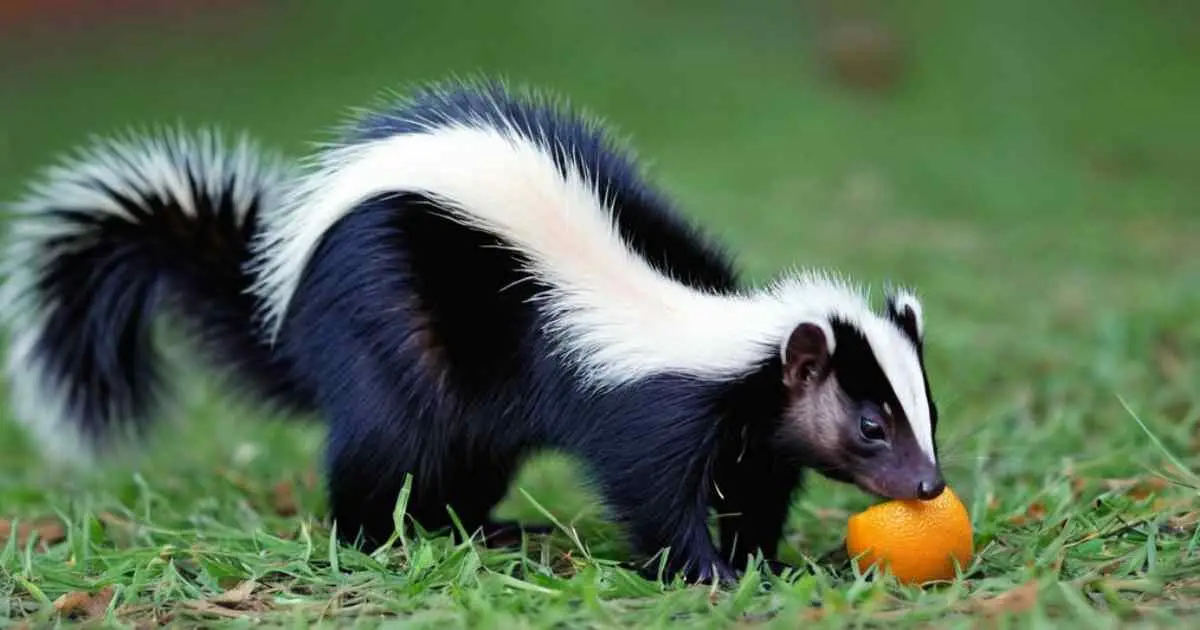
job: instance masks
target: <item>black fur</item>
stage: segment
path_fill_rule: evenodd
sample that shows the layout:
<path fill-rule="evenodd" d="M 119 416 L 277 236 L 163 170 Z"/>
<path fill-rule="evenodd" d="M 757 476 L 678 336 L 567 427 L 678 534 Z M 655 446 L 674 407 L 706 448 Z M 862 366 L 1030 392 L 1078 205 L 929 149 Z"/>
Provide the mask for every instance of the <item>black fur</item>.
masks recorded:
<path fill-rule="evenodd" d="M 303 276 L 279 335 L 281 351 L 313 388 L 330 422 L 328 458 L 332 510 L 342 534 L 375 546 L 391 535 L 393 503 L 407 473 L 415 477 L 408 513 L 428 530 L 449 526 L 448 504 L 469 530 L 496 528 L 489 516 L 524 456 L 540 449 L 561 449 L 582 459 L 613 511 L 627 526 L 637 549 L 648 555 L 670 546 L 669 569 L 695 578 L 728 577 L 758 548 L 773 555 L 799 469 L 772 459 L 763 427 L 750 436 L 753 461 L 732 465 L 743 448 L 742 427 L 752 420 L 779 418 L 783 399 L 777 362 L 768 364 L 745 383 L 720 383 L 664 374 L 599 396 L 583 392 L 573 371 L 552 358 L 552 342 L 541 334 L 540 315 L 528 300 L 546 288 L 522 277 L 519 256 L 494 236 L 463 227 L 441 215 L 434 201 L 412 194 L 384 196 L 362 203 L 325 234 Z M 738 288 L 730 263 L 639 178 L 633 164 L 582 118 L 563 115 L 547 103 L 510 99 L 493 86 L 483 92 L 431 90 L 419 94 L 396 111 L 365 118 L 351 141 L 416 131 L 446 123 L 497 124 L 500 116 L 533 139 L 550 138 L 559 160 L 574 159 L 608 194 L 621 232 L 638 252 L 665 273 L 699 288 L 728 292 Z M 707 528 L 714 482 L 729 486 L 721 505 L 742 509 L 743 516 L 723 524 L 723 551 L 711 542 Z M 713 464 L 719 457 L 728 463 L 714 480 Z"/>
<path fill-rule="evenodd" d="M 102 404 L 118 402 L 121 415 L 147 416 L 153 359 L 144 327 L 162 294 L 172 296 L 223 359 L 249 377 L 262 393 L 318 410 L 328 420 L 327 471 L 331 509 L 342 539 L 374 547 L 393 533 L 392 510 L 406 475 L 414 476 L 407 513 L 428 531 L 448 527 L 450 507 L 469 531 L 500 532 L 506 527 L 490 518 L 523 458 L 541 449 L 557 449 L 578 456 L 643 557 L 670 548 L 668 571 L 694 579 L 730 579 L 756 551 L 773 560 L 805 462 L 782 457 L 772 443 L 787 400 L 779 358 L 769 358 L 742 380 L 722 383 L 666 373 L 598 394 L 583 390 L 574 371 L 558 361 L 531 298 L 545 288 L 522 276 L 519 254 L 495 237 L 447 219 L 433 200 L 416 194 L 388 194 L 362 202 L 325 233 L 303 272 L 273 349 L 258 340 L 251 324 L 258 307 L 247 296 L 247 243 L 257 225 L 255 207 L 236 222 L 226 200 L 211 200 L 193 222 L 168 201 L 147 198 L 124 201 L 138 221 L 95 224 L 91 249 L 54 255 L 40 290 L 66 299 L 56 326 L 78 330 L 42 342 L 60 375 L 79 385 L 89 410 L 88 428 L 108 424 Z M 477 88 L 427 89 L 385 113 L 367 115 L 352 125 L 347 144 L 451 123 L 494 124 L 504 121 L 553 150 L 561 169 L 571 163 L 597 181 L 612 207 L 620 232 L 637 252 L 662 272 L 695 287 L 721 293 L 739 288 L 730 260 L 682 219 L 593 124 L 540 100 L 513 98 L 493 83 Z M 719 545 L 712 541 L 707 522 L 714 507 L 718 513 Z"/>
<path fill-rule="evenodd" d="M 498 527 L 489 516 L 524 456 L 541 449 L 563 450 L 583 460 L 617 517 L 627 524 L 638 549 L 649 554 L 669 545 L 675 570 L 690 560 L 691 577 L 708 577 L 714 562 L 725 577 L 730 575 L 708 535 L 712 460 L 724 449 L 740 450 L 741 440 L 724 440 L 724 432 L 739 437 L 742 424 L 751 419 L 779 417 L 778 367 L 766 366 L 753 381 L 740 384 L 716 383 L 665 375 L 595 397 L 582 391 L 572 370 L 551 359 L 551 341 L 539 333 L 538 315 L 527 300 L 545 287 L 519 280 L 517 257 L 492 236 L 467 229 L 441 216 L 432 202 L 413 194 L 376 199 L 363 204 L 327 233 L 293 299 L 294 306 L 280 334 L 282 351 L 305 381 L 312 383 L 330 422 L 329 458 L 331 505 L 340 530 L 350 539 L 361 533 L 368 547 L 383 542 L 392 531 L 392 507 L 407 472 L 415 479 L 408 512 L 426 530 L 449 527 L 448 503 L 469 531 Z M 749 466 L 725 471 L 732 498 L 757 506 L 760 491 L 789 495 L 791 486 L 768 466 L 761 471 Z M 759 515 L 749 514 L 724 530 L 743 529 L 742 541 L 759 538 L 770 552 L 778 539 L 762 533 L 782 530 L 785 504 Z M 768 454 L 755 452 L 756 466 L 762 467 Z"/>
<path fill-rule="evenodd" d="M 168 385 L 150 329 L 159 309 L 171 309 L 213 361 L 235 377 L 229 380 L 261 400 L 291 412 L 311 409 L 311 399 L 258 336 L 251 325 L 257 306 L 247 292 L 250 285 L 248 240 L 256 228 L 261 196 L 255 194 L 246 207 L 238 207 L 231 195 L 235 182 L 232 174 L 215 197 L 206 189 L 206 173 L 198 173 L 173 139 L 166 140 L 165 151 L 184 178 L 196 210 L 194 214 L 185 213 L 180 200 L 145 190 L 131 197 L 114 188 L 112 180 L 93 179 L 83 182 L 119 205 L 124 215 L 87 208 L 44 207 L 37 221 L 65 228 L 60 235 L 40 241 L 33 261 L 21 261 L 35 267 L 32 291 L 49 318 L 35 344 L 49 378 L 69 392 L 69 409 L 80 430 L 97 447 L 122 427 L 142 434 L 156 416 Z"/>
<path fill-rule="evenodd" d="M 511 128 L 528 138 L 542 143 L 562 170 L 568 163 L 597 182 L 600 193 L 613 202 L 621 234 L 654 268 L 694 287 L 717 292 L 731 292 L 737 288 L 734 269 L 726 253 L 674 210 L 667 198 L 643 181 L 639 168 L 628 151 L 615 145 L 611 133 L 592 119 L 569 111 L 550 97 L 533 93 L 517 96 L 496 81 L 480 81 L 474 85 L 432 86 L 421 89 L 384 112 L 368 114 L 351 124 L 345 142 L 370 140 L 457 124 Z"/>

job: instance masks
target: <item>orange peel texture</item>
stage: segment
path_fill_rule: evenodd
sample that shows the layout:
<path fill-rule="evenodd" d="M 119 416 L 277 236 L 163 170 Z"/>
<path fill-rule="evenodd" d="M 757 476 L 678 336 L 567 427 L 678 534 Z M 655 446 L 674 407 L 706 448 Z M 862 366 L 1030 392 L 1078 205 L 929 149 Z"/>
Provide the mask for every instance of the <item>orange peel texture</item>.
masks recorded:
<path fill-rule="evenodd" d="M 846 549 L 862 573 L 878 563 L 886 567 L 901 583 L 914 584 L 953 579 L 956 575 L 955 562 L 965 571 L 973 556 L 973 533 L 967 509 L 948 486 L 938 498 L 928 501 L 910 500 L 885 502 L 853 515 L 848 520 Z"/>

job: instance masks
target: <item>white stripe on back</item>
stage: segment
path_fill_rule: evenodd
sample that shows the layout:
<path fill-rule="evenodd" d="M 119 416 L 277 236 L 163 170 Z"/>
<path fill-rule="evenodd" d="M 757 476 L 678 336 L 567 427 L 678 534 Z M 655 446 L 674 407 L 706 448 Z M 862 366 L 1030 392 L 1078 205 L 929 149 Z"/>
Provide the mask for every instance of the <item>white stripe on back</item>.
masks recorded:
<path fill-rule="evenodd" d="M 260 266 L 255 290 L 262 296 L 269 330 L 276 334 L 305 267 L 322 236 L 342 217 L 369 198 L 404 192 L 423 194 L 437 201 L 454 220 L 497 234 L 532 260 L 527 271 L 552 288 L 535 300 L 547 317 L 549 329 L 589 386 L 607 388 L 664 372 L 720 379 L 742 375 L 776 352 L 782 341 L 801 320 L 826 322 L 835 313 L 863 331 L 906 413 L 922 448 L 933 458 L 932 438 L 922 375 L 912 343 L 894 326 L 871 311 L 862 291 L 833 276 L 815 272 L 798 273 L 759 292 L 734 296 L 711 294 L 686 286 L 659 273 L 624 243 L 593 181 L 569 165 L 564 176 L 547 150 L 514 130 L 471 124 L 456 124 L 330 149 L 318 155 L 309 176 L 301 180 L 280 206 L 265 213 L 265 239 L 257 244 Z"/>

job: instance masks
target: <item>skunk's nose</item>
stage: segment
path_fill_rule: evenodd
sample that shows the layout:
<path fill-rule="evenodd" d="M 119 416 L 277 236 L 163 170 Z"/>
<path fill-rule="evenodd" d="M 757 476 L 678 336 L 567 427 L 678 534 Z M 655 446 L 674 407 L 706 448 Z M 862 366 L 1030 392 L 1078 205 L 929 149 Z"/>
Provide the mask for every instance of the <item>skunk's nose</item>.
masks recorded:
<path fill-rule="evenodd" d="M 944 491 L 946 484 L 942 478 L 939 476 L 930 480 L 924 480 L 919 483 L 917 491 L 918 497 L 922 500 L 931 500 L 937 498 Z"/>

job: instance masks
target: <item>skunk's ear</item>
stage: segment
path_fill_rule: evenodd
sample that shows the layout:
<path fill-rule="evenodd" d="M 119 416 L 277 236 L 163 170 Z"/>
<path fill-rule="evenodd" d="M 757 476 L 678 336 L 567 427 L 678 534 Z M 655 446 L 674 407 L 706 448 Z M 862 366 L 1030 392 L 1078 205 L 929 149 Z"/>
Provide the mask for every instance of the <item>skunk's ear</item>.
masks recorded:
<path fill-rule="evenodd" d="M 924 326 L 922 305 L 914 292 L 902 289 L 890 290 L 886 299 L 886 308 L 889 319 L 898 325 L 913 342 L 918 347 L 922 347 L 924 335 Z"/>
<path fill-rule="evenodd" d="M 808 320 L 800 323 L 791 331 L 780 348 L 784 383 L 791 390 L 803 390 L 822 379 L 828 373 L 835 344 L 832 329 L 827 322 L 816 320 Z"/>

